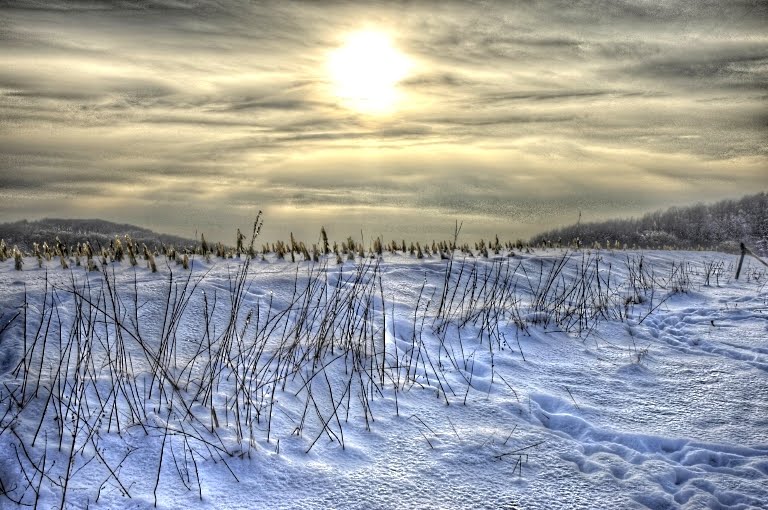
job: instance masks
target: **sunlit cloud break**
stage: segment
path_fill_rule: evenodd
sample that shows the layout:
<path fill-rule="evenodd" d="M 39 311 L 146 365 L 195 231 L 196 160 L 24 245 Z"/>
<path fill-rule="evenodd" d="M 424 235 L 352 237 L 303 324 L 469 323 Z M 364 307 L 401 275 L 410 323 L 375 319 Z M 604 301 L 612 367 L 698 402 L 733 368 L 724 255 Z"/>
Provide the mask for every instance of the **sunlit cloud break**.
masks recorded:
<path fill-rule="evenodd" d="M 662 206 L 731 197 L 768 188 L 768 116 L 765 85 L 768 81 L 768 6 L 763 2 L 561 2 L 552 0 L 522 4 L 507 2 L 316 3 L 186 2 L 12 2 L 3 4 L 0 44 L 0 221 L 47 216 L 94 217 L 137 223 L 173 233 L 230 236 L 234 226 L 248 224 L 258 209 L 266 211 L 265 236 L 278 237 L 289 231 L 316 237 L 321 225 L 341 237 L 362 229 L 375 234 L 446 237 L 455 219 L 464 220 L 466 234 L 524 237 L 543 229 L 575 221 L 580 210 L 585 220 L 631 215 Z"/>

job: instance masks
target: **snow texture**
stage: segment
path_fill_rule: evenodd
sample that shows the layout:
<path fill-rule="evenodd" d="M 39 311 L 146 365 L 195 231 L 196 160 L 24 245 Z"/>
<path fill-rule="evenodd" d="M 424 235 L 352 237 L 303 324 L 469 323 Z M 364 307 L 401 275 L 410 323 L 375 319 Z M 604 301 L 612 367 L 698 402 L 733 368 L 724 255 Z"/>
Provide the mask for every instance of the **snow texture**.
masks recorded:
<path fill-rule="evenodd" d="M 335 256 L 319 263 L 276 260 L 194 260 L 190 271 L 158 257 L 159 273 L 113 261 L 101 271 L 88 272 L 73 263 L 64 271 L 55 259 L 42 265 L 28 257 L 20 273 L 9 259 L 0 263 L 0 502 L 2 508 L 231 508 L 730 508 L 768 508 L 768 275 L 747 259 L 740 281 L 734 280 L 736 257 L 712 252 L 545 251 L 486 259 L 455 253 L 446 287 L 446 261 L 434 255 L 423 260 L 397 252 L 335 265 Z"/>

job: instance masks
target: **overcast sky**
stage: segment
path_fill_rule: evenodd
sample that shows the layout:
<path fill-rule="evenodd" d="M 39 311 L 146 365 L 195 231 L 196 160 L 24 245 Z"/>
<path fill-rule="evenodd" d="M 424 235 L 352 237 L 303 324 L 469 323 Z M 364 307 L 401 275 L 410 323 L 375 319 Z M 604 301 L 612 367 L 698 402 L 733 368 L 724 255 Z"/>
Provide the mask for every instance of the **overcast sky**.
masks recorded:
<path fill-rule="evenodd" d="M 265 238 L 286 238 L 288 230 L 313 241 L 322 225 L 338 240 L 361 233 L 399 239 L 449 238 L 455 220 L 463 221 L 467 241 L 496 233 L 507 239 L 529 236 L 545 228 L 581 221 L 635 215 L 657 208 L 733 197 L 768 189 L 768 1 L 674 1 L 568 0 L 477 2 L 147 2 L 65 2 L 39 1 L 3 3 L 0 9 L 0 221 L 49 216 L 108 219 L 192 237 L 196 231 L 225 241 L 237 227 L 246 228 L 260 208 L 265 211 Z M 328 70 L 328 56 L 354 32 L 373 29 L 386 33 L 411 66 L 397 86 L 399 103 L 384 115 L 357 111 L 335 95 Z"/>

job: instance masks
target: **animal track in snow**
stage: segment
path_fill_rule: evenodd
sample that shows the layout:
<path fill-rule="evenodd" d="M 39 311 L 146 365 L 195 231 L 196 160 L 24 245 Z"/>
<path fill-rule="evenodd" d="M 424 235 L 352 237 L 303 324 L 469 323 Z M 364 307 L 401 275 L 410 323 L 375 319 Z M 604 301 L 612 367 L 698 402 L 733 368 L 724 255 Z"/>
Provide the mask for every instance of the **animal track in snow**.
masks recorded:
<path fill-rule="evenodd" d="M 638 486 L 639 491 L 634 497 L 636 502 L 649 508 L 675 508 L 687 504 L 712 508 L 727 508 L 736 503 L 735 493 L 723 488 L 750 486 L 768 496 L 768 446 L 756 448 L 701 442 L 688 439 L 627 432 L 620 432 L 596 426 L 573 412 L 578 412 L 568 401 L 552 396 L 536 394 L 531 396 L 532 416 L 547 429 L 561 437 L 578 442 L 579 446 L 560 456 L 563 460 L 573 463 L 578 471 L 587 476 L 610 476 L 618 483 L 625 484 L 631 492 L 634 480 L 652 481 L 656 487 Z M 753 498 L 749 503 L 759 508 L 761 499 Z M 744 490 L 738 492 L 740 505 L 744 503 Z"/>

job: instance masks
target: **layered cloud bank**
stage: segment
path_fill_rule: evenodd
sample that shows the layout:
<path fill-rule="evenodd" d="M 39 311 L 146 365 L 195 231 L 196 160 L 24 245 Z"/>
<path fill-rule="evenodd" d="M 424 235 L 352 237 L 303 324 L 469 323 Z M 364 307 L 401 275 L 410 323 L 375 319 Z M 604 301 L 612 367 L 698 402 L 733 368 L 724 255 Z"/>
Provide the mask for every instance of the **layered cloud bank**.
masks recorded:
<path fill-rule="evenodd" d="M 374 236 L 449 236 L 455 219 L 464 220 L 466 233 L 525 237 L 540 229 L 575 221 L 581 210 L 586 220 L 628 215 L 662 206 L 741 195 L 768 187 L 768 91 L 768 38 L 765 34 L 768 6 L 765 2 L 563 2 L 549 1 L 520 3 L 372 2 L 307 3 L 263 2 L 11 2 L 0 9 L 0 220 L 47 216 L 101 217 L 186 235 L 199 231 L 225 236 L 263 209 L 267 218 L 266 235 L 279 236 L 288 228 L 301 235 L 316 236 L 322 223 L 340 238 L 363 229 Z M 333 93 L 327 69 L 328 54 L 351 32 L 367 28 L 382 29 L 414 64 L 398 86 L 402 101 L 393 112 L 374 116 L 348 109 Z"/>

